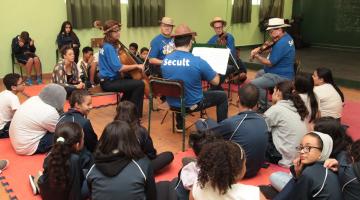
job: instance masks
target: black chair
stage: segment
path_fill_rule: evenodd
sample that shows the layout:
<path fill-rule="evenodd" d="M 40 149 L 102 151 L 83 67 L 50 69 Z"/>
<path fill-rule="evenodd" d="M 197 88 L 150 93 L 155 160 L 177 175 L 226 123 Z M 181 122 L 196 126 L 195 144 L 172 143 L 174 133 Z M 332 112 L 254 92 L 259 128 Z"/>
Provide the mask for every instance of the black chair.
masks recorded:
<path fill-rule="evenodd" d="M 19 67 L 21 77 L 23 77 L 22 67 L 17 61 L 15 58 L 15 57 L 14 53 L 11 53 L 12 65 L 12 72 L 14 75 L 15 71 L 15 65 L 18 65 Z"/>
<path fill-rule="evenodd" d="M 180 108 L 175 107 L 171 107 L 169 109 L 172 113 L 172 131 L 175 132 L 175 114 L 180 113 L 183 118 L 181 128 L 182 126 L 182 151 L 185 151 L 185 139 L 186 135 L 185 120 L 186 115 L 191 113 L 200 111 L 202 118 L 203 111 L 201 107 L 200 110 L 193 110 L 195 111 L 190 110 L 185 107 L 185 102 L 183 82 L 178 80 L 171 80 L 160 78 L 156 78 L 154 77 L 150 79 L 149 109 L 148 120 L 148 131 L 150 135 L 151 115 L 152 110 L 153 112 L 153 98 L 160 96 L 174 97 L 180 99 Z"/>

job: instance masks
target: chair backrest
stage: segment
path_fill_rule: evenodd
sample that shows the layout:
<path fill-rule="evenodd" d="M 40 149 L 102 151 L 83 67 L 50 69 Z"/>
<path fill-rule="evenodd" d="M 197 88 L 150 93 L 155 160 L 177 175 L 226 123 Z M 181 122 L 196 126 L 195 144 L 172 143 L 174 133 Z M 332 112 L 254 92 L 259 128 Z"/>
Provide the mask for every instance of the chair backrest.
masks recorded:
<path fill-rule="evenodd" d="M 184 96 L 183 82 L 179 80 L 172 80 L 160 78 L 157 78 L 154 77 L 149 80 L 150 85 L 150 95 L 151 93 L 152 97 L 159 96 L 163 95 L 166 96 L 174 97 L 183 98 Z"/>

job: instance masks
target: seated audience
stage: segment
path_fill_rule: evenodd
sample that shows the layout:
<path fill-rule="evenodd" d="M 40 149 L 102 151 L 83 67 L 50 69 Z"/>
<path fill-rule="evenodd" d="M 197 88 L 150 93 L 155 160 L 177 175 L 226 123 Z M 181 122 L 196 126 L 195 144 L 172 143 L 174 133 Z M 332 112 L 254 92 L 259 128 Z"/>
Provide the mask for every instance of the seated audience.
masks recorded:
<path fill-rule="evenodd" d="M 130 53 L 131 51 L 132 56 L 138 57 L 137 56 L 139 55 L 138 48 L 138 44 L 136 43 L 130 43 L 129 48 Z"/>
<path fill-rule="evenodd" d="M 360 193 L 360 153 L 359 155 L 360 149 L 360 140 L 358 140 L 352 144 L 348 152 L 343 155 L 339 160 L 333 159 L 328 159 L 324 164 L 324 166 L 338 173 L 339 180 L 341 187 L 343 195 L 344 200 L 355 200 L 359 199 Z"/>
<path fill-rule="evenodd" d="M 92 108 L 92 98 L 88 92 L 89 91 L 83 90 L 75 90 L 71 95 L 69 99 L 70 108 L 67 112 L 60 116 L 60 118 L 57 126 L 65 122 L 69 121 L 78 123 L 81 126 L 84 133 L 84 145 L 89 152 L 94 152 L 98 141 L 97 136 L 94 130 L 90 120 L 86 118 L 90 112 Z"/>
<path fill-rule="evenodd" d="M 295 85 L 295 90 L 299 95 L 305 104 L 306 107 L 309 113 L 305 120 L 307 127 L 308 132 L 313 130 L 314 120 L 321 116 L 320 115 L 319 106 L 319 102 L 314 92 L 314 82 L 311 76 L 311 75 L 303 73 L 298 73 L 295 78 L 294 87 Z"/>
<path fill-rule="evenodd" d="M 239 93 L 239 98 L 240 102 L 239 109 L 239 113 L 236 115 L 224 120 L 218 124 L 214 123 L 214 127 L 209 129 L 218 136 L 222 136 L 225 140 L 229 140 L 237 143 L 243 147 L 245 151 L 246 155 L 246 172 L 244 178 L 249 178 L 255 176 L 262 166 L 265 160 L 265 153 L 267 148 L 268 138 L 268 128 L 266 123 L 264 117 L 256 113 L 255 111 L 259 97 L 259 92 L 256 86 L 248 84 L 240 88 Z"/>
<path fill-rule="evenodd" d="M 319 106 L 321 115 L 323 117 L 329 116 L 340 120 L 342 112 L 344 100 L 344 96 L 340 89 L 338 88 L 333 79 L 332 73 L 330 69 L 325 68 L 318 68 L 314 71 L 313 76 L 315 86 L 314 88 L 314 92 L 319 100 L 320 104 Z"/>
<path fill-rule="evenodd" d="M 59 51 L 60 50 L 65 46 L 70 46 L 72 49 L 73 47 L 74 55 L 74 60 L 76 64 L 78 61 L 79 54 L 80 50 L 80 42 L 77 36 L 73 30 L 71 22 L 67 21 L 64 21 L 62 24 L 61 28 L 57 36 L 57 40 L 56 40 L 58 47 Z"/>
<path fill-rule="evenodd" d="M 20 106 L 20 102 L 18 96 L 17 98 L 17 93 L 22 92 L 24 89 L 24 82 L 19 74 L 15 74 L 9 73 L 11 74 L 8 74 L 3 78 L 3 82 L 6 89 L 0 93 L 0 138 L 8 138 L 9 136 L 9 129 L 11 121 L 15 112 Z"/>
<path fill-rule="evenodd" d="M 139 56 L 140 59 L 144 62 L 147 57 L 148 57 L 149 49 L 146 47 L 142 47 L 144 48 L 141 48 Z"/>
<path fill-rule="evenodd" d="M 17 154 L 24 155 L 31 155 L 39 153 L 44 153 L 49 151 L 53 143 L 53 135 L 57 123 L 59 119 L 59 113 L 62 113 L 66 97 L 66 91 L 60 86 L 56 84 L 50 84 L 43 88 L 38 96 L 34 96 L 26 100 L 17 110 L 10 125 L 9 134 L 12 145 Z"/>
<path fill-rule="evenodd" d="M 135 135 L 134 131 L 128 123 L 120 120 L 115 120 L 106 126 L 101 136 L 96 150 L 94 154 L 95 163 L 86 176 L 87 182 L 91 192 L 91 199 L 95 200 L 102 199 L 112 200 L 123 199 L 141 199 L 156 200 L 156 190 L 154 178 L 150 160 L 143 153 Z"/>
<path fill-rule="evenodd" d="M 84 83 L 85 83 L 86 88 L 90 88 L 99 83 L 99 78 L 97 77 L 97 73 L 98 53 L 96 59 L 94 55 L 94 50 L 90 47 L 87 46 L 82 49 L 82 54 L 83 54 L 82 58 L 78 61 L 77 66 L 79 77 L 80 80 Z"/>
<path fill-rule="evenodd" d="M 184 159 L 183 157 L 183 166 L 180 170 L 175 189 L 177 198 L 179 200 L 188 200 L 189 198 L 189 192 L 192 188 L 198 177 L 199 169 L 197 165 L 197 158 L 185 157 Z M 194 152 L 195 156 L 197 157 L 199 154 L 203 146 L 210 143 L 214 142 L 219 140 L 210 132 L 208 131 L 203 131 L 199 132 L 196 132 L 189 135 L 189 144 Z"/>
<path fill-rule="evenodd" d="M 77 123 L 71 122 L 65 122 L 56 128 L 54 136 L 54 144 L 50 152 L 45 159 L 43 164 L 44 172 L 38 179 L 31 182 L 34 191 L 39 192 L 43 200 L 63 200 L 67 199 L 76 200 L 81 200 L 81 190 L 84 177 L 78 153 L 82 150 L 84 142 L 83 140 L 84 136 L 81 128 Z M 36 181 L 39 187 L 40 191 L 36 191 Z"/>
<path fill-rule="evenodd" d="M 204 145 L 198 157 L 197 165 L 200 169 L 197 181 L 193 186 L 190 196 L 190 199 L 199 200 L 240 199 L 252 200 L 265 199 L 257 186 L 246 185 L 238 183 L 244 176 L 246 169 L 245 165 L 246 159 L 245 151 L 238 144 L 228 141 L 219 141 Z"/>
<path fill-rule="evenodd" d="M 333 142 L 334 143 L 332 152 L 330 157 L 333 158 L 339 159 L 339 155 L 341 157 L 349 148 L 353 142 L 352 138 L 347 134 L 346 130 L 341 124 L 339 121 L 331 117 L 323 117 L 316 120 L 315 119 L 315 123 L 314 130 L 320 132 L 327 134 L 332 138 Z"/>
<path fill-rule="evenodd" d="M 32 70 L 34 66 L 36 74 L 37 82 L 38 84 L 42 84 L 41 71 L 41 63 L 39 57 L 35 54 L 36 48 L 34 44 L 34 40 L 31 39 L 28 32 L 24 31 L 19 35 L 17 35 L 14 39 L 13 37 L 11 48 L 12 46 L 12 53 L 14 54 L 15 58 L 20 65 L 21 67 L 25 67 L 26 71 L 26 74 L 27 78 L 25 82 L 28 86 L 33 84 L 31 76 Z"/>
<path fill-rule="evenodd" d="M 336 174 L 329 170 L 323 167 L 324 161 L 329 158 L 332 151 L 333 141 L 329 135 L 318 132 L 310 132 L 304 136 L 300 145 L 296 148 L 299 154 L 299 155 L 293 162 L 294 164 L 291 168 L 292 176 L 284 172 L 277 172 L 271 175 L 270 178 L 271 183 L 280 193 L 273 199 L 278 200 L 286 200 L 290 199 L 294 200 L 315 199 L 340 200 L 342 199 L 342 195 L 339 182 Z"/>
<path fill-rule="evenodd" d="M 61 55 L 63 59 L 58 62 L 55 66 L 52 75 L 52 82 L 60 85 L 64 87 L 67 93 L 67 97 L 70 97 L 71 93 L 75 90 L 77 89 L 81 89 L 85 88 L 85 86 L 83 82 L 79 79 L 79 72 L 77 68 L 76 64 L 74 61 L 74 53 L 73 49 L 69 46 L 64 46 L 61 50 Z"/>
<path fill-rule="evenodd" d="M 151 160 L 151 164 L 153 169 L 155 173 L 159 171 L 170 164 L 174 158 L 173 153 L 168 151 L 158 154 L 154 147 L 152 139 L 148 133 L 147 129 L 141 126 L 139 118 L 137 117 L 137 113 L 136 106 L 132 102 L 128 101 L 123 101 L 118 104 L 117 109 L 116 108 L 117 113 L 114 120 L 120 120 L 128 122 L 134 130 L 138 142 L 139 142 L 141 149 L 146 156 Z"/>
<path fill-rule="evenodd" d="M 294 87 L 292 81 L 287 81 L 276 84 L 272 98 L 273 105 L 264 113 L 266 121 L 271 132 L 271 136 L 272 138 L 269 143 L 266 155 L 267 160 L 271 162 L 288 168 L 297 155 L 296 148 L 300 143 L 302 138 L 307 131 L 306 125 L 304 121 L 308 114 L 308 112 L 304 103 L 296 92 L 294 92 Z"/>

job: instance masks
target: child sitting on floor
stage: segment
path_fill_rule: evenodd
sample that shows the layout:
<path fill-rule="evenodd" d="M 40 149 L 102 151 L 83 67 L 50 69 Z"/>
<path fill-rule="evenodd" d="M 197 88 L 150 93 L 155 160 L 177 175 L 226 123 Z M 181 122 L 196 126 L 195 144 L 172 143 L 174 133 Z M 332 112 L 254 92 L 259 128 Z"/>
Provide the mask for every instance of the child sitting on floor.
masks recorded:
<path fill-rule="evenodd" d="M 98 141 L 97 136 L 92 126 L 91 122 L 87 117 L 89 113 L 92 108 L 92 98 L 87 90 L 75 90 L 71 95 L 69 99 L 70 107 L 70 109 L 60 117 L 58 124 L 58 125 L 67 121 L 70 121 L 78 123 L 82 128 L 84 133 L 84 145 L 89 152 L 94 152 Z"/>
<path fill-rule="evenodd" d="M 22 92 L 24 89 L 24 83 L 20 75 L 15 73 L 16 74 L 8 74 L 3 78 L 3 82 L 6 88 L 6 90 L 2 91 L 0 94 L 0 138 L 8 138 L 9 136 L 9 129 L 11 121 L 15 112 L 20 106 L 19 98 L 17 97 L 17 93 Z"/>
<path fill-rule="evenodd" d="M 145 128 L 141 125 L 139 120 L 137 116 L 137 112 L 136 107 L 132 102 L 128 101 L 123 101 L 118 104 L 117 109 L 117 113 L 114 120 L 122 120 L 127 122 L 131 125 L 134 130 L 136 136 L 142 150 L 148 157 L 151 161 L 152 167 L 155 173 L 159 171 L 170 164 L 174 157 L 172 153 L 168 151 L 158 154 L 153 144 L 152 139 Z"/>
<path fill-rule="evenodd" d="M 245 152 L 239 144 L 229 141 L 218 141 L 211 143 L 204 146 L 201 151 L 198 158 L 197 165 L 200 169 L 197 182 L 193 185 L 189 200 L 201 200 L 205 199 L 207 200 L 232 199 L 255 200 L 265 200 L 265 198 L 260 191 L 258 187 L 249 185 L 246 185 L 238 183 L 244 176 L 246 169 L 245 165 L 246 161 L 246 157 Z"/>
<path fill-rule="evenodd" d="M 43 200 L 52 199 L 50 200 L 64 199 L 81 200 L 81 190 L 84 177 L 78 153 L 83 148 L 84 136 L 81 128 L 78 123 L 70 122 L 65 122 L 56 128 L 54 139 L 54 144 L 50 152 L 44 161 L 44 174 L 40 176 L 37 182 L 40 189 L 40 194 Z M 30 177 L 34 193 L 35 194 L 37 192 Z"/>

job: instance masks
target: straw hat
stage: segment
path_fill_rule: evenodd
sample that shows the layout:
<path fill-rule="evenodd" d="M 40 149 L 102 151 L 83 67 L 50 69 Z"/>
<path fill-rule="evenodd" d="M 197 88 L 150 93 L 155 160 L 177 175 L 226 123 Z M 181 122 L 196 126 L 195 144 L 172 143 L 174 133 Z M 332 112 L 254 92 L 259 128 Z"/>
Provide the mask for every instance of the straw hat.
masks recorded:
<path fill-rule="evenodd" d="M 290 25 L 289 24 L 285 24 L 284 19 L 280 18 L 270 18 L 268 24 L 266 31 L 267 30 L 275 29 L 285 27 L 290 27 Z"/>
<path fill-rule="evenodd" d="M 227 22 L 220 17 L 214 17 L 212 21 L 210 22 L 210 26 L 213 27 L 214 25 L 214 23 L 218 22 L 222 22 L 224 27 L 225 25 L 226 27 Z"/>
<path fill-rule="evenodd" d="M 168 17 L 163 17 L 162 20 L 159 21 L 159 23 L 166 24 L 166 25 L 175 26 L 174 21 L 172 18 Z"/>
<path fill-rule="evenodd" d="M 188 35 L 196 36 L 197 34 L 197 33 L 192 31 L 186 24 L 180 24 L 180 25 L 175 28 L 177 29 L 175 29 L 173 34 L 171 34 L 171 37 L 183 36 Z"/>

